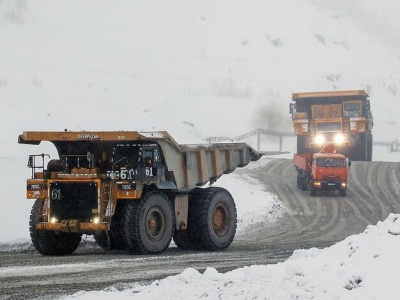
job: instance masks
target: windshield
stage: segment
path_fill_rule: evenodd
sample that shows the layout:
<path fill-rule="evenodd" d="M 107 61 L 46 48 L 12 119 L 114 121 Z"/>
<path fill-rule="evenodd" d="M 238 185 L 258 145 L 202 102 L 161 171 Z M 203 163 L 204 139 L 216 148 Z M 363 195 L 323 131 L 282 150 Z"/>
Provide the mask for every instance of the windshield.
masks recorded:
<path fill-rule="evenodd" d="M 346 162 L 344 158 L 320 158 L 316 159 L 316 166 L 319 167 L 344 167 L 346 166 Z"/>
<path fill-rule="evenodd" d="M 349 103 L 344 103 L 344 116 L 347 117 L 361 117 L 361 103 L 355 103 L 351 102 Z"/>
<path fill-rule="evenodd" d="M 112 162 L 114 166 L 120 167 L 122 166 L 134 168 L 138 167 L 139 162 L 141 154 L 141 149 L 140 145 L 127 143 L 128 144 L 118 144 L 114 147 L 113 152 Z"/>

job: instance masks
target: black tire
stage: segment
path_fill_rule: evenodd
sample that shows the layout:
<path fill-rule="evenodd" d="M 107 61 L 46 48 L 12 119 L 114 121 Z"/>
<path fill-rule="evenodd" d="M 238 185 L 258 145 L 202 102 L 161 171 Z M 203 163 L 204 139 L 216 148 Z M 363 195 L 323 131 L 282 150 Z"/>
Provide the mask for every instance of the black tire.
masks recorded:
<path fill-rule="evenodd" d="M 223 188 L 211 187 L 206 189 L 202 189 L 193 200 L 195 209 L 190 211 L 191 215 L 189 219 L 189 226 L 188 231 L 191 243 L 194 243 L 196 248 L 200 250 L 216 251 L 223 250 L 230 246 L 235 236 L 237 224 L 237 216 L 235 203 L 230 193 Z"/>
<path fill-rule="evenodd" d="M 373 137 L 370 131 L 368 131 L 364 133 L 359 135 L 356 144 L 356 146 L 353 153 L 354 153 L 353 157 L 349 157 L 350 160 L 359 161 L 371 161 L 372 159 L 373 143 Z"/>
<path fill-rule="evenodd" d="M 297 177 L 297 188 L 300 189 L 301 189 L 301 176 L 298 172 Z"/>
<path fill-rule="evenodd" d="M 195 188 L 189 193 L 188 198 L 188 215 L 187 228 L 184 230 L 175 230 L 174 234 L 173 239 L 177 247 L 183 250 L 198 250 L 196 239 L 197 239 L 197 229 L 195 225 L 197 221 L 196 216 L 197 207 L 196 206 L 198 198 L 201 198 L 204 190 L 200 188 Z"/>
<path fill-rule="evenodd" d="M 107 233 L 103 231 L 102 232 L 96 233 L 94 234 L 94 238 L 96 242 L 102 249 L 106 250 L 110 250 L 115 249 L 111 239 L 110 235 L 107 235 Z"/>
<path fill-rule="evenodd" d="M 317 192 L 316 188 L 314 186 L 313 180 L 311 180 L 310 185 L 310 196 L 314 196 L 312 197 L 316 196 Z"/>
<path fill-rule="evenodd" d="M 197 249 L 195 243 L 193 243 L 189 234 L 189 229 L 185 229 L 187 230 L 175 230 L 173 237 L 174 242 L 178 248 L 182 249 L 183 250 L 193 250 Z"/>
<path fill-rule="evenodd" d="M 111 241 L 111 249 L 122 250 L 126 249 L 126 242 L 124 236 L 124 232 L 125 216 L 127 203 L 126 200 L 118 200 L 116 208 L 113 216 L 112 217 L 110 233 L 109 233 Z"/>
<path fill-rule="evenodd" d="M 367 144 L 366 138 L 367 140 L 367 135 L 365 134 L 360 134 L 359 137 L 356 149 L 356 160 L 359 161 L 366 161 L 367 159 L 367 147 L 366 142 Z"/>
<path fill-rule="evenodd" d="M 29 225 L 30 235 L 33 244 L 37 251 L 43 255 L 70 255 L 76 250 L 80 243 L 82 234 L 78 233 L 68 233 L 58 232 L 46 230 L 37 230 L 36 225 L 39 221 L 40 212 L 43 208 L 44 202 L 43 200 L 36 200 L 32 208 L 31 213 Z"/>
<path fill-rule="evenodd" d="M 301 183 L 300 181 L 301 185 L 300 186 L 301 190 L 307 190 L 308 187 L 307 180 L 304 174 L 301 176 Z"/>
<path fill-rule="evenodd" d="M 346 189 L 339 189 L 339 196 L 344 197 L 346 196 Z"/>
<path fill-rule="evenodd" d="M 367 134 L 367 157 L 367 161 L 372 161 L 373 149 L 373 136 L 370 131 Z"/>
<path fill-rule="evenodd" d="M 306 176 L 302 170 L 300 170 L 298 171 L 297 180 L 297 187 L 301 190 L 306 190 L 308 189 L 308 185 L 307 181 Z"/>
<path fill-rule="evenodd" d="M 103 249 L 108 250 L 122 250 L 126 249 L 126 243 L 124 239 L 123 233 L 124 215 L 125 210 L 126 200 L 120 200 L 118 201 L 113 217 L 112 215 L 111 229 L 107 236 L 107 232 L 101 232 L 94 235 L 95 240 L 98 245 Z"/>
<path fill-rule="evenodd" d="M 132 200 L 127 203 L 124 216 L 123 237 L 127 248 L 130 253 L 139 254 L 150 254 L 163 252 L 169 245 L 171 241 L 175 226 L 175 218 L 171 202 L 166 195 L 158 191 L 153 191 L 148 193 L 140 200 Z"/>

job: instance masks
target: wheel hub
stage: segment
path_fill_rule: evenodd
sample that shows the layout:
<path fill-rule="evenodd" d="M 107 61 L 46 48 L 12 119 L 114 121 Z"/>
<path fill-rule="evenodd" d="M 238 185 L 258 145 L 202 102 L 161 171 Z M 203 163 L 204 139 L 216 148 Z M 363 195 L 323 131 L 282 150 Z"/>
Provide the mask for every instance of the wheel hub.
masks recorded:
<path fill-rule="evenodd" d="M 220 203 L 215 206 L 213 213 L 213 228 L 215 233 L 219 236 L 223 236 L 227 233 L 229 226 L 229 213 L 227 207 L 222 203 Z"/>
<path fill-rule="evenodd" d="M 152 207 L 149 211 L 146 217 L 146 223 L 145 230 L 146 228 L 146 233 L 150 240 L 155 241 L 157 241 L 161 239 L 165 231 L 165 218 L 161 210 L 157 207 Z"/>

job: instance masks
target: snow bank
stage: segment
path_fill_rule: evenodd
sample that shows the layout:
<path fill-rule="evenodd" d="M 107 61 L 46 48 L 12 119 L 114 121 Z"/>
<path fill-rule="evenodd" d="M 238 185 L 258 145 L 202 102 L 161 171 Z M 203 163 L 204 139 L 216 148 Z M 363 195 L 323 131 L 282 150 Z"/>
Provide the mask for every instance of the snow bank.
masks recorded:
<path fill-rule="evenodd" d="M 202 274 L 195 270 L 190 268 L 178 275 L 154 282 L 147 286 L 140 286 L 122 291 L 112 290 L 96 292 L 80 292 L 70 296 L 65 299 L 96 299 L 100 298 L 115 299 L 195 299 L 199 298 L 206 299 L 324 299 L 398 299 L 400 292 L 398 281 L 400 274 L 400 256 L 398 255 L 400 247 L 400 215 L 391 214 L 384 222 L 380 222 L 375 226 L 369 226 L 363 233 L 349 237 L 335 245 L 325 249 L 296 250 L 288 261 L 274 265 L 257 265 L 238 269 L 224 274 L 218 273 L 214 268 L 209 268 Z"/>

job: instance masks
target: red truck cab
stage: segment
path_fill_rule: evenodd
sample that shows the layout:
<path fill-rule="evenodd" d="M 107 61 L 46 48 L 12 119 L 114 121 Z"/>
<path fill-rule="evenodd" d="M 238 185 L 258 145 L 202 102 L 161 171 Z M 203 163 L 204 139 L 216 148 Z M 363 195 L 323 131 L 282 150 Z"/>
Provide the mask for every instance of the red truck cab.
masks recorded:
<path fill-rule="evenodd" d="M 318 189 L 325 190 L 339 190 L 340 197 L 346 195 L 348 172 L 348 163 L 346 158 L 344 155 L 337 153 L 315 153 L 312 160 L 311 167 L 311 194 L 313 197 Z"/>
<path fill-rule="evenodd" d="M 295 154 L 294 157 L 293 162 L 298 172 L 297 179 L 297 185 L 300 189 L 305 190 L 309 187 L 311 196 L 315 196 L 318 189 L 319 190 L 338 190 L 340 196 L 345 197 L 347 188 L 348 168 L 351 164 L 345 156 L 337 152 L 333 145 L 326 145 L 320 152 L 312 154 L 312 153 Z"/>

